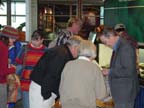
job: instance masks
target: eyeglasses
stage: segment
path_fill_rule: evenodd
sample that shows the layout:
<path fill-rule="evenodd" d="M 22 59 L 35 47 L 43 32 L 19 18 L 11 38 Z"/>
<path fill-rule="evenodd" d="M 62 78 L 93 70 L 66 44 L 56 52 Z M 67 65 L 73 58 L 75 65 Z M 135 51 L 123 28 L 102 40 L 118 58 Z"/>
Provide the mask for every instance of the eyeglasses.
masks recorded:
<path fill-rule="evenodd" d="M 38 37 L 34 37 L 30 40 L 37 41 L 42 39 Z"/>

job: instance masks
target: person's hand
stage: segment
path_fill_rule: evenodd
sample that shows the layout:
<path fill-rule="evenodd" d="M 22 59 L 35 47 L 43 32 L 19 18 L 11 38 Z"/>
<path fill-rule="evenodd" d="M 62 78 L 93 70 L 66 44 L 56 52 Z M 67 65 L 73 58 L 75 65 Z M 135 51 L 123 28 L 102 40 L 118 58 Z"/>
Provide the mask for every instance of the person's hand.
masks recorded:
<path fill-rule="evenodd" d="M 109 72 L 109 69 L 103 69 L 102 72 L 104 76 L 107 76 Z"/>
<path fill-rule="evenodd" d="M 9 68 L 15 68 L 16 70 L 16 66 L 12 64 L 9 64 Z"/>

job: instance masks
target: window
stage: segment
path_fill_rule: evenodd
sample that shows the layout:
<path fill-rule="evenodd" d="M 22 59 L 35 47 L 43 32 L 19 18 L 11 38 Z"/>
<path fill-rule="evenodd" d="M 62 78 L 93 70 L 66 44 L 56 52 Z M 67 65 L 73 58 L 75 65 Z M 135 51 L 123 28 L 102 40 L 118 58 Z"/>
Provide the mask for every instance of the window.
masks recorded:
<path fill-rule="evenodd" d="M 17 28 L 19 25 L 20 27 L 20 24 L 25 22 L 26 20 L 25 16 L 26 18 L 26 13 L 25 2 L 12 2 L 11 5 L 11 26 Z M 0 11 L 0 22 L 1 20 L 0 24 L 3 25 L 7 25 L 7 6 L 6 2 L 4 2 L 4 6 L 1 6 Z"/>
<path fill-rule="evenodd" d="M 7 20 L 6 16 L 0 16 L 0 22 L 1 20 L 0 24 L 2 25 L 6 25 L 7 21 Z"/>

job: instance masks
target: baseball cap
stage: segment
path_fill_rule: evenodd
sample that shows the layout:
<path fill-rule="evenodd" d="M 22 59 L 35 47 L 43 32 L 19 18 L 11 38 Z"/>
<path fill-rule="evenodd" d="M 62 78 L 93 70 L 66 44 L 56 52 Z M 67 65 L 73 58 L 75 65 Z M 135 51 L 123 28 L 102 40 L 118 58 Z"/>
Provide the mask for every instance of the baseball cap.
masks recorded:
<path fill-rule="evenodd" d="M 114 30 L 117 30 L 121 29 L 125 30 L 126 28 L 124 24 L 120 23 L 121 24 L 116 24 L 114 28 Z"/>

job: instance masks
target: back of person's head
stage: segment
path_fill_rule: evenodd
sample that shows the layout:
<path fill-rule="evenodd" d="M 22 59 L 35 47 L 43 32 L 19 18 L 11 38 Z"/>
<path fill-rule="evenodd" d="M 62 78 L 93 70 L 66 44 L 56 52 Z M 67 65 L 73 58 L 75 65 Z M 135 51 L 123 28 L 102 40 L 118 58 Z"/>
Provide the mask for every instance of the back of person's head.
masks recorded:
<path fill-rule="evenodd" d="M 73 23 L 75 23 L 81 26 L 82 26 L 82 20 L 80 18 L 76 17 L 72 17 L 68 20 L 67 27 L 72 27 Z"/>
<path fill-rule="evenodd" d="M 71 37 L 67 40 L 66 44 L 69 46 L 76 46 L 80 44 L 83 40 L 80 36 L 76 35 L 75 35 Z"/>
<path fill-rule="evenodd" d="M 120 23 L 121 24 L 116 24 L 114 28 L 115 31 L 117 32 L 126 31 L 126 28 L 124 24 Z"/>
<path fill-rule="evenodd" d="M 103 30 L 105 26 L 102 24 L 100 26 L 96 27 L 96 32 L 98 33 L 102 31 L 103 31 Z"/>
<path fill-rule="evenodd" d="M 44 37 L 43 31 L 38 29 L 39 30 L 35 30 L 32 34 L 31 39 L 34 40 L 38 40 L 40 38 L 41 39 L 45 38 Z"/>
<path fill-rule="evenodd" d="M 88 40 L 84 40 L 84 41 L 80 43 L 79 52 L 78 56 L 79 54 L 79 56 L 83 56 L 87 57 L 92 58 L 94 59 L 96 56 L 96 47 L 92 42 Z"/>

